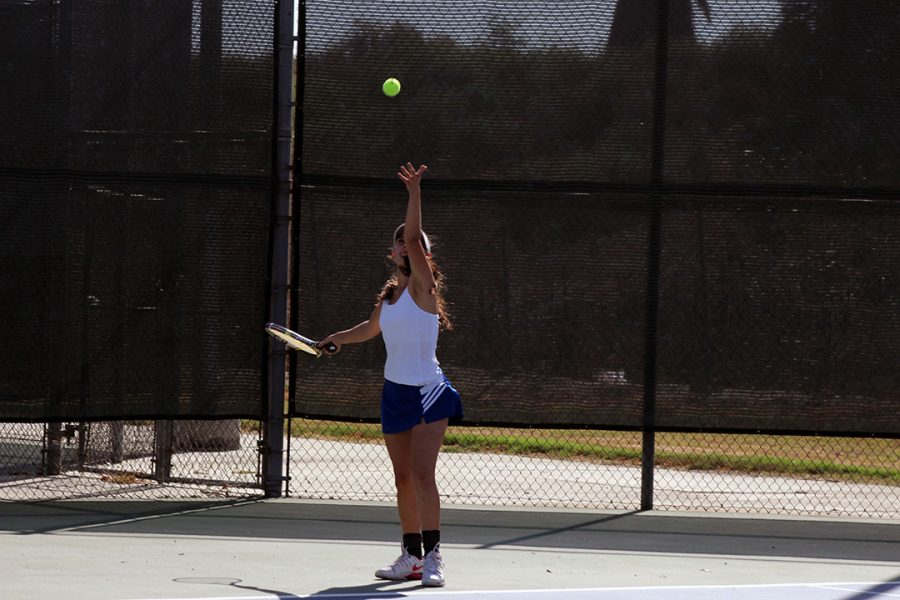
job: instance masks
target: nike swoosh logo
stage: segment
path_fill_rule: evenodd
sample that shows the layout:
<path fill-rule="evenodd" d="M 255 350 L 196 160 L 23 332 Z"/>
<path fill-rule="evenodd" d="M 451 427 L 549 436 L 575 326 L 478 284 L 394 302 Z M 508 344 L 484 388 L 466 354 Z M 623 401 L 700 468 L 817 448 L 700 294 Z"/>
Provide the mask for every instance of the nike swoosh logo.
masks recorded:
<path fill-rule="evenodd" d="M 412 568 L 412 572 L 418 572 L 423 570 L 423 566 L 415 565 Z"/>

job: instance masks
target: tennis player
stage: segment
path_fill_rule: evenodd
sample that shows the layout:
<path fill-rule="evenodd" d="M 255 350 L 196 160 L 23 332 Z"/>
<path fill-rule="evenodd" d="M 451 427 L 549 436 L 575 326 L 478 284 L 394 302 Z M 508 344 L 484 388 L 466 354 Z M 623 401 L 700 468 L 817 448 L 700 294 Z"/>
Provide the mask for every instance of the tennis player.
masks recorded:
<path fill-rule="evenodd" d="M 378 293 L 376 305 L 369 319 L 350 329 L 332 334 L 319 343 L 320 348 L 332 341 L 339 352 L 342 344 L 365 342 L 381 333 L 387 350 L 381 406 L 382 429 L 394 472 L 398 507 L 402 530 L 402 553 L 392 564 L 375 571 L 376 578 L 392 580 L 421 579 L 423 585 L 435 587 L 445 585 L 444 566 L 440 550 L 440 498 L 435 479 L 436 462 L 449 421 L 462 418 L 462 404 L 459 395 L 445 376 L 435 355 L 439 329 L 451 329 L 442 294 L 442 274 L 432 257 L 429 238 L 421 229 L 422 214 L 420 181 L 428 166 L 421 165 L 417 170 L 408 162 L 398 173 L 408 192 L 406 221 L 393 232 L 391 258 L 396 270 Z"/>

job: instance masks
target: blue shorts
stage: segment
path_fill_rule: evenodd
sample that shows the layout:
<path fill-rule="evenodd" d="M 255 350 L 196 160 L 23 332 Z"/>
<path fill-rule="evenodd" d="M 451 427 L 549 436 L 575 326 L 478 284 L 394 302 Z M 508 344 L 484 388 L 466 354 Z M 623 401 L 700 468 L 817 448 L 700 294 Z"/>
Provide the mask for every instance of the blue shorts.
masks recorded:
<path fill-rule="evenodd" d="M 388 434 L 404 432 L 423 422 L 429 423 L 448 418 L 452 421 L 459 421 L 463 415 L 461 398 L 445 376 L 440 382 L 420 387 L 401 384 L 386 380 L 383 389 L 381 407 L 382 432 Z"/>

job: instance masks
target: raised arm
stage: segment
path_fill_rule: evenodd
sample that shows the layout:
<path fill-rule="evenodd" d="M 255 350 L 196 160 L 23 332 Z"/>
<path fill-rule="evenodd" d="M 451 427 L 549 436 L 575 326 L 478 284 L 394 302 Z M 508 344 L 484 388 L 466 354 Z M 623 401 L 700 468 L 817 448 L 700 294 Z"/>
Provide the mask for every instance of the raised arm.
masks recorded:
<path fill-rule="evenodd" d="M 411 163 L 401 166 L 397 176 L 404 182 L 408 192 L 408 200 L 404 230 L 404 241 L 412 272 L 410 277 L 411 283 L 417 290 L 430 292 L 435 285 L 434 277 L 427 259 L 425 251 L 421 243 L 422 229 L 421 189 L 420 185 L 421 179 L 429 167 L 422 165 L 416 170 Z"/>

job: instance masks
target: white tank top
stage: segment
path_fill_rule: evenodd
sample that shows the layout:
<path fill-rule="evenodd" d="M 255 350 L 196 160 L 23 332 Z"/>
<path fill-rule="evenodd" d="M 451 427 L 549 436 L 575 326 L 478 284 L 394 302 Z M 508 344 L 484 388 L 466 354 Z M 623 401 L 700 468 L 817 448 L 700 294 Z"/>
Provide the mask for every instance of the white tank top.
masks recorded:
<path fill-rule="evenodd" d="M 383 301 L 379 321 L 387 353 L 384 371 L 385 379 L 397 383 L 421 387 L 442 378 L 443 374 L 436 357 L 436 350 L 439 328 L 438 316 L 423 310 L 417 306 L 411 295 L 405 289 L 393 305 Z"/>

